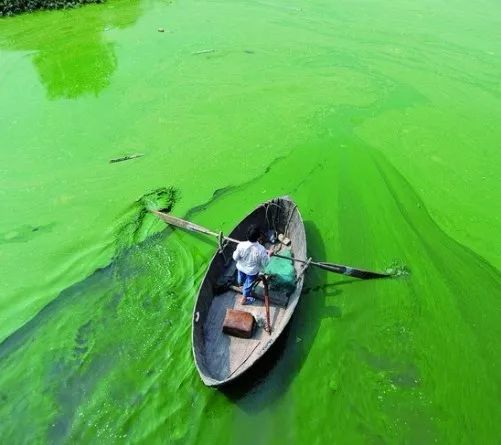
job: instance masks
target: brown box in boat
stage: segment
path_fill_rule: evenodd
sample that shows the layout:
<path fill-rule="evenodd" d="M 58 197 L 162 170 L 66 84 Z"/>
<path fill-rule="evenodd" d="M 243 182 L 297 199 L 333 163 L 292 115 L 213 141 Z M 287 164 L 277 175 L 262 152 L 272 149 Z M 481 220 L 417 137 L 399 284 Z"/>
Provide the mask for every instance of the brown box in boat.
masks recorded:
<path fill-rule="evenodd" d="M 255 320 L 251 313 L 239 310 L 231 309 L 227 309 L 225 318 L 223 324 L 223 332 L 226 334 L 242 338 L 248 338 L 252 337 Z"/>

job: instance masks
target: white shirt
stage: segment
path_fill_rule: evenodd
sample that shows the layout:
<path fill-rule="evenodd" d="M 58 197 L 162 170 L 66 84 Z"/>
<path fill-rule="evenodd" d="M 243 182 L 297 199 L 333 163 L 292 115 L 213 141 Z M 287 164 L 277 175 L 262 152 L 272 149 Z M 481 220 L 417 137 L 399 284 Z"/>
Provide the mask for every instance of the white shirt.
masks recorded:
<path fill-rule="evenodd" d="M 265 248 L 258 242 L 245 241 L 238 244 L 236 249 L 233 254 L 233 259 L 237 262 L 236 266 L 238 270 L 248 275 L 256 275 L 265 268 L 269 261 L 269 257 Z"/>

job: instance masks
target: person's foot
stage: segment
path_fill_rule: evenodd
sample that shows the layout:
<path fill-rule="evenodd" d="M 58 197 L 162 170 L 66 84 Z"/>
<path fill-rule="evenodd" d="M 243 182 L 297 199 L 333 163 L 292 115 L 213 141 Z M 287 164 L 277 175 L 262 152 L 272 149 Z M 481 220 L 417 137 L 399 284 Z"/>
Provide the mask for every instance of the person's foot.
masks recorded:
<path fill-rule="evenodd" d="M 246 297 L 242 296 L 240 300 L 240 304 L 243 305 L 249 305 L 254 303 L 255 299 L 256 298 L 250 297 Z"/>

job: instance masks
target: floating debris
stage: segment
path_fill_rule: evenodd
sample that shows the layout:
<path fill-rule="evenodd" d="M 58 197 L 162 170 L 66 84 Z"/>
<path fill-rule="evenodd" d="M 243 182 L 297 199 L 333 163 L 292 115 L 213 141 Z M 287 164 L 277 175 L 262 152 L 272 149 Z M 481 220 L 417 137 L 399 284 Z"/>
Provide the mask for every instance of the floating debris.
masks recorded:
<path fill-rule="evenodd" d="M 215 52 L 215 49 L 205 49 L 203 50 L 198 51 L 191 53 L 194 55 L 206 54 Z"/>
<path fill-rule="evenodd" d="M 244 53 L 251 54 L 255 54 L 255 51 L 251 50 L 244 50 Z"/>
<path fill-rule="evenodd" d="M 165 32 L 165 29 L 161 27 L 159 29 L 158 27 L 158 32 L 162 32 L 161 33 Z"/>
<path fill-rule="evenodd" d="M 339 387 L 338 381 L 335 375 L 329 380 L 329 385 L 328 383 L 329 389 L 333 392 L 337 392 Z"/>
<path fill-rule="evenodd" d="M 114 158 L 109 161 L 109 163 L 114 163 L 121 162 L 137 158 L 144 156 L 144 154 L 138 153 L 134 154 L 131 154 L 123 156 L 118 158 Z"/>

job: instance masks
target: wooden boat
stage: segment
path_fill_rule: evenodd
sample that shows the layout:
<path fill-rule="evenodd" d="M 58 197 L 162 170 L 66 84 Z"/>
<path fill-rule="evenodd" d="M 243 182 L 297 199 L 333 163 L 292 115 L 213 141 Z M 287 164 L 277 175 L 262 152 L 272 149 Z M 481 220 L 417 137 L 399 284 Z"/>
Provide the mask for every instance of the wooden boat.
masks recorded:
<path fill-rule="evenodd" d="M 284 298 L 284 294 L 270 288 L 269 295 L 270 305 L 269 310 L 271 333 L 266 332 L 263 326 L 256 326 L 251 338 L 240 338 L 224 334 L 222 328 L 227 309 L 236 309 L 250 312 L 258 320 L 265 317 L 265 308 L 262 300 L 256 300 L 255 304 L 242 306 L 237 289 L 226 288 L 222 293 L 217 292 L 218 284 L 235 275 L 235 263 L 231 257 L 236 247 L 236 242 L 221 242 L 224 238 L 220 236 L 220 248 L 212 259 L 199 290 L 193 313 L 192 330 L 192 346 L 195 364 L 204 383 L 209 386 L 218 386 L 226 384 L 238 378 L 253 366 L 270 348 L 284 330 L 296 307 L 303 287 L 304 273 L 308 263 L 294 263 L 296 281 L 294 291 Z M 279 197 L 263 203 L 242 220 L 226 239 L 235 240 L 245 240 L 248 227 L 255 224 L 266 230 L 285 235 L 291 242 L 289 247 L 294 258 L 306 258 L 306 240 L 303 220 L 295 203 L 289 197 Z M 172 224 L 172 216 L 159 212 L 155 212 L 159 217 Z M 283 243 L 276 243 L 274 248 L 280 253 Z M 184 228 L 198 231 L 196 225 L 189 225 Z M 216 235 L 213 231 L 207 234 Z"/>

